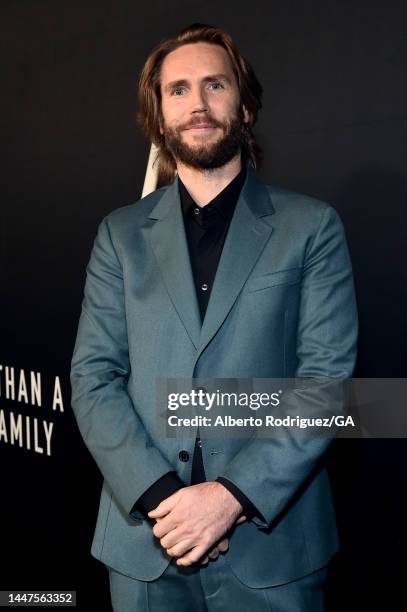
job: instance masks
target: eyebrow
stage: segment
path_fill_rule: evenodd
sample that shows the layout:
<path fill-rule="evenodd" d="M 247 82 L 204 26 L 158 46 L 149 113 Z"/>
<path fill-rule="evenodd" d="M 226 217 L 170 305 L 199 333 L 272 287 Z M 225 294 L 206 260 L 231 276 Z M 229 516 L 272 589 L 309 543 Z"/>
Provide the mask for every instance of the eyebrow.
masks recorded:
<path fill-rule="evenodd" d="M 168 92 L 177 87 L 190 84 L 187 79 L 178 79 L 168 83 L 164 88 L 164 92 Z M 222 80 L 230 84 L 230 79 L 225 74 L 219 73 L 220 74 L 209 75 L 203 78 L 201 82 L 207 83 L 216 80 Z"/>

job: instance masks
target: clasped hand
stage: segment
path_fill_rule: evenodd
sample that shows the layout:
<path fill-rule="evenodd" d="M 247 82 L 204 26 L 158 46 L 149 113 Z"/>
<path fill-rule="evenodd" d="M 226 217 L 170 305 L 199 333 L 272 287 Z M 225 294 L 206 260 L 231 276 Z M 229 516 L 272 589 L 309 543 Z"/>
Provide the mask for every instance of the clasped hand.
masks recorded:
<path fill-rule="evenodd" d="M 204 563 L 211 559 L 217 558 L 219 552 L 225 552 L 228 548 L 228 539 L 226 535 L 232 525 L 242 523 L 246 518 L 242 513 L 242 506 L 230 492 L 221 484 L 217 482 L 206 482 L 183 488 L 161 502 L 155 509 L 148 513 L 149 517 L 157 520 L 153 528 L 153 532 L 169 555 L 178 558 L 176 564 L 182 566 L 187 566 L 200 561 Z"/>

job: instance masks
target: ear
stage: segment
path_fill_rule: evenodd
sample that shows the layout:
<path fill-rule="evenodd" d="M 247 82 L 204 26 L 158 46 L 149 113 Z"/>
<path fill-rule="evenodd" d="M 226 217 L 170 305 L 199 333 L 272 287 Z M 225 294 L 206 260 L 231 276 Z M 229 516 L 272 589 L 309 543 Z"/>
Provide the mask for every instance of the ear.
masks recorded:
<path fill-rule="evenodd" d="M 163 118 L 161 110 L 158 114 L 158 121 L 160 134 L 162 135 L 164 134 L 163 125 Z"/>
<path fill-rule="evenodd" d="M 252 118 L 251 114 L 246 108 L 244 104 L 242 105 L 244 117 L 244 123 L 251 123 Z"/>

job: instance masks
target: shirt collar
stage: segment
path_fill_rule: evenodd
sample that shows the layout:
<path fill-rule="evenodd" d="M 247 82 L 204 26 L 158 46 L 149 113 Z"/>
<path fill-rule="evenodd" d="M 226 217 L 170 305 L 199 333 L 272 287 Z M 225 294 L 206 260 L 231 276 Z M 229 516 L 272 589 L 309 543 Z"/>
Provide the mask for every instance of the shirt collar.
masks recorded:
<path fill-rule="evenodd" d="M 217 211 L 227 220 L 231 219 L 233 215 L 240 193 L 245 181 L 247 173 L 246 167 L 243 167 L 237 176 L 214 198 L 204 207 L 201 208 L 205 209 L 209 206 L 216 207 Z M 182 209 L 184 217 L 192 208 L 197 207 L 197 203 L 194 200 L 178 175 L 178 183 Z"/>

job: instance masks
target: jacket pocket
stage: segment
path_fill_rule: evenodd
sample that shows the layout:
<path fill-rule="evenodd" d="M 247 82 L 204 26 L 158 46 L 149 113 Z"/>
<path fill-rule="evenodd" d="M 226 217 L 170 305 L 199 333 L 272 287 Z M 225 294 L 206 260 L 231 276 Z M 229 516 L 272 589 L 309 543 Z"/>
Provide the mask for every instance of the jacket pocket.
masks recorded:
<path fill-rule="evenodd" d="M 290 285 L 299 283 L 301 280 L 302 272 L 302 268 L 293 268 L 289 269 L 278 271 L 258 276 L 249 280 L 246 287 L 248 292 L 256 292 L 271 287 L 282 285 Z"/>

